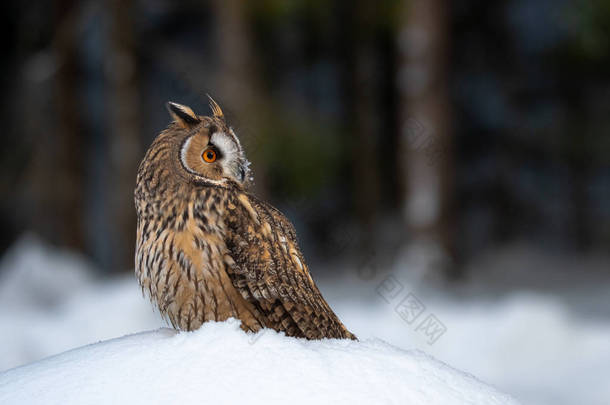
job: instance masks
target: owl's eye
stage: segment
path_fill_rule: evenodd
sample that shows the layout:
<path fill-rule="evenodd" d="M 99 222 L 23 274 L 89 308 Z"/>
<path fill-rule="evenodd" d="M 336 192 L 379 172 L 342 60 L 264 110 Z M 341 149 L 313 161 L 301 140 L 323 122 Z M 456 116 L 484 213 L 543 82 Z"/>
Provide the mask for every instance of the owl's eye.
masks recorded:
<path fill-rule="evenodd" d="M 216 152 L 212 149 L 208 149 L 204 151 L 202 156 L 203 156 L 204 161 L 210 163 L 214 162 L 217 158 L 217 156 Z"/>

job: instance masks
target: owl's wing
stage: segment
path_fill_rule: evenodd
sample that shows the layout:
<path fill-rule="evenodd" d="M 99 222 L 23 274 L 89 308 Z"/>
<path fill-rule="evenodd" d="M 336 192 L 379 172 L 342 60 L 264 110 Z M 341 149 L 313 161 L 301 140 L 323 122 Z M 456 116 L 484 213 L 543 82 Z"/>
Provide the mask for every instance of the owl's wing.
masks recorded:
<path fill-rule="evenodd" d="M 309 339 L 332 338 L 356 338 L 343 325 L 322 296 L 310 275 L 303 256 L 298 246 L 293 226 L 278 210 L 266 203 L 246 194 L 239 194 L 234 201 L 228 204 L 226 223 L 227 229 L 226 243 L 228 250 L 225 260 L 227 271 L 235 287 L 247 301 L 251 302 L 265 315 L 268 328 L 285 331 L 287 335 L 305 337 Z"/>

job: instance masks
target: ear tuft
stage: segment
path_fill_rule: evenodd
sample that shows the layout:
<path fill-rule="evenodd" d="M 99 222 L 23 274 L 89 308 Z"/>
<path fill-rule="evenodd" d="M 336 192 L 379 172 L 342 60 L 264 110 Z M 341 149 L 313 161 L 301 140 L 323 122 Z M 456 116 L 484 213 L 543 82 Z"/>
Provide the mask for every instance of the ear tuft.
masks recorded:
<path fill-rule="evenodd" d="M 166 106 L 169 112 L 173 119 L 183 127 L 187 127 L 195 125 L 199 123 L 200 121 L 199 117 L 194 113 L 190 107 L 179 104 L 172 102 L 167 102 Z"/>
<path fill-rule="evenodd" d="M 212 97 L 208 94 L 207 95 L 207 96 L 209 100 L 210 110 L 211 108 L 214 117 L 222 120 L 225 121 L 225 118 L 223 113 L 220 107 Z"/>

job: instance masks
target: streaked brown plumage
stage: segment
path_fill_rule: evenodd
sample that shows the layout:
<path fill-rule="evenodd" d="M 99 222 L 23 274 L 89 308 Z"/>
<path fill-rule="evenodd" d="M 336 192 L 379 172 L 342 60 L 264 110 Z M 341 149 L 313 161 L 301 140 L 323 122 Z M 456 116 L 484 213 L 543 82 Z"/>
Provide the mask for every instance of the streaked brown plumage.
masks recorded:
<path fill-rule="evenodd" d="M 158 306 L 162 314 L 178 329 L 193 330 L 210 320 L 222 321 L 232 317 L 240 319 L 244 330 L 257 331 L 263 327 L 284 331 L 287 335 L 311 339 L 332 338 L 355 338 L 340 321 L 323 298 L 311 277 L 299 247 L 293 226 L 277 209 L 246 192 L 248 164 L 238 139 L 231 128 L 226 125 L 221 108 L 211 99 L 213 117 L 197 116 L 190 108 L 173 103 L 167 103 L 174 122 L 155 139 L 139 167 L 135 197 L 138 220 L 135 272 L 142 288 Z"/>

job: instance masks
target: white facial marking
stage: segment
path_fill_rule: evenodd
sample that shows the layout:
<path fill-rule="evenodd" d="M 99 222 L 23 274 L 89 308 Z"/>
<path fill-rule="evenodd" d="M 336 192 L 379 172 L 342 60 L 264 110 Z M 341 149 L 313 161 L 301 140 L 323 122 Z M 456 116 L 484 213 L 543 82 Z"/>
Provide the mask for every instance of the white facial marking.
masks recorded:
<path fill-rule="evenodd" d="M 240 150 L 238 146 L 233 139 L 223 132 L 215 132 L 211 138 L 211 143 L 213 144 L 223 153 L 224 157 L 227 161 L 231 161 L 235 160 L 240 157 Z"/>
<path fill-rule="evenodd" d="M 226 173 L 231 175 L 240 182 L 244 181 L 249 173 L 249 163 L 243 155 L 238 139 L 231 130 L 231 136 L 223 132 L 217 132 L 211 135 L 211 143 L 215 145 L 220 151 L 222 154 L 221 163 L 226 171 Z"/>
<path fill-rule="evenodd" d="M 188 166 L 188 164 L 186 160 L 186 153 L 189 148 L 192 139 L 192 135 L 191 137 L 187 138 L 185 142 L 183 144 L 181 151 L 181 160 L 183 167 L 191 173 L 195 174 L 192 169 Z"/>

